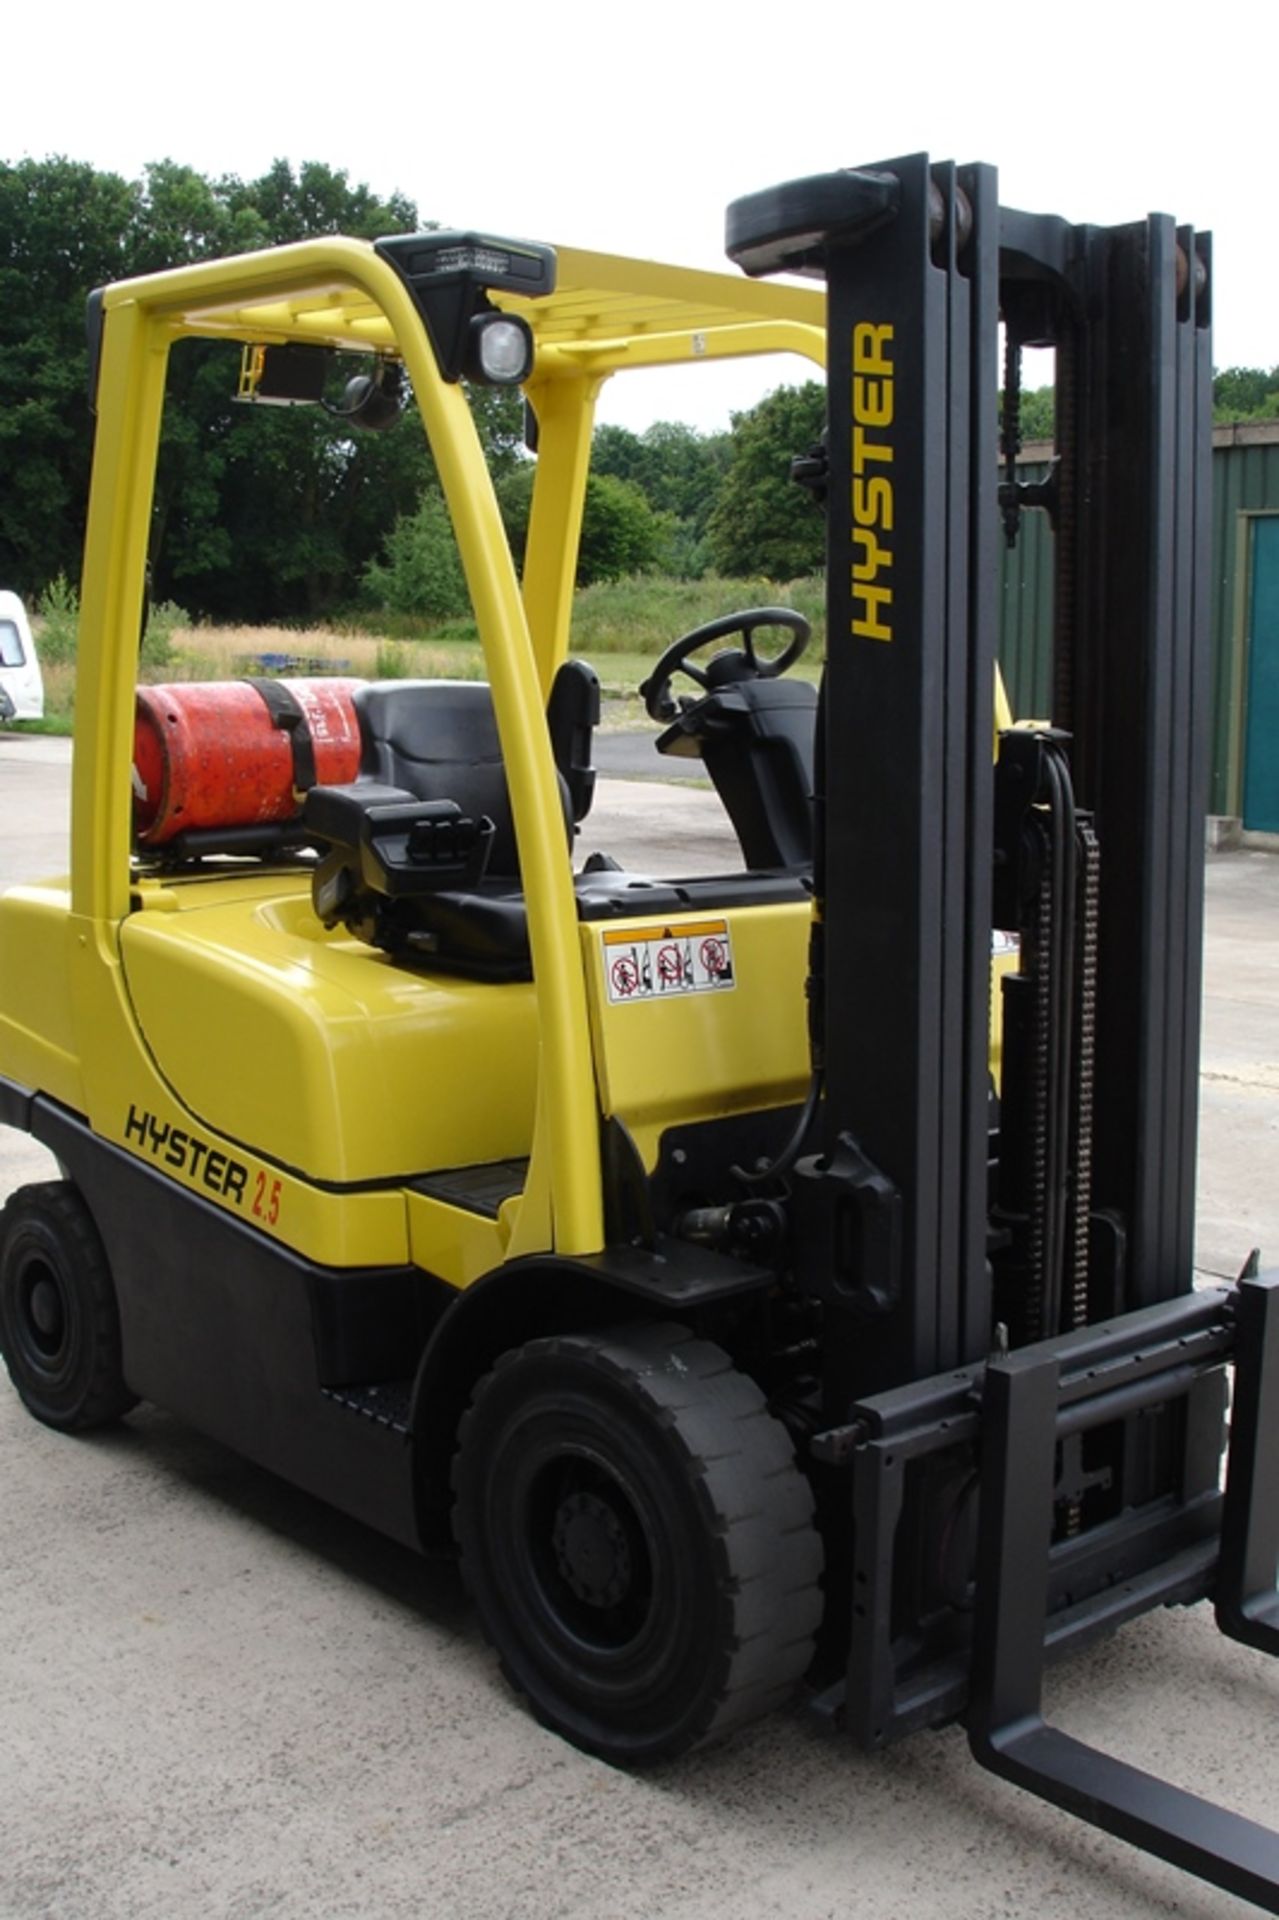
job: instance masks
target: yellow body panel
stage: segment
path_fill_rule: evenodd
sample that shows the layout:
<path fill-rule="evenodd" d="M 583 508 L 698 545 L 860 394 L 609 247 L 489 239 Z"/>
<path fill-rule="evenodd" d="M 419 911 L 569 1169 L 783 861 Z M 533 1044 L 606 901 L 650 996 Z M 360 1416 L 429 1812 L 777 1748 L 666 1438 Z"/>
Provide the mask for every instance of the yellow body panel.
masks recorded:
<path fill-rule="evenodd" d="M 238 882 L 208 882 L 165 889 L 161 901 L 130 917 L 121 931 L 121 956 L 130 999 L 158 1069 L 188 1110 L 219 1134 L 265 1154 L 317 1182 L 349 1184 L 413 1176 L 436 1169 L 528 1155 L 531 1145 L 537 1064 L 535 996 L 531 985 L 475 983 L 400 966 L 341 934 L 326 934 L 311 910 L 309 880 L 304 875 L 264 893 Z"/>
<path fill-rule="evenodd" d="M 661 1133 L 670 1126 L 802 1100 L 810 1077 L 804 987 L 811 913 L 807 903 L 742 908 L 708 916 L 705 910 L 664 919 L 638 918 L 583 926 L 581 936 L 589 989 L 602 1111 L 624 1122 L 649 1170 L 656 1164 Z M 653 995 L 630 1002 L 611 999 L 606 974 L 615 954 L 624 957 L 648 944 L 659 954 L 668 937 L 677 950 L 710 937 L 709 927 L 724 924 L 731 944 L 734 984 L 724 989 Z"/>
<path fill-rule="evenodd" d="M 68 936 L 70 895 L 67 883 L 52 882 L 11 888 L 0 901 L 0 1071 L 21 1084 L 44 1093 L 78 1111 L 84 1100 L 68 985 Z"/>
<path fill-rule="evenodd" d="M 268 1153 L 223 1136 L 187 1107 L 160 1074 L 140 1032 L 110 929 L 100 930 L 74 913 L 67 922 L 67 990 L 83 1095 L 81 1110 L 94 1132 L 250 1226 L 315 1261 L 332 1266 L 399 1265 L 409 1258 L 404 1191 L 397 1187 L 354 1193 L 322 1189 L 281 1165 Z"/>
<path fill-rule="evenodd" d="M 507 1254 L 508 1236 L 505 1224 L 418 1192 L 409 1192 L 407 1198 L 410 1255 L 416 1265 L 462 1288 L 497 1266 Z"/>

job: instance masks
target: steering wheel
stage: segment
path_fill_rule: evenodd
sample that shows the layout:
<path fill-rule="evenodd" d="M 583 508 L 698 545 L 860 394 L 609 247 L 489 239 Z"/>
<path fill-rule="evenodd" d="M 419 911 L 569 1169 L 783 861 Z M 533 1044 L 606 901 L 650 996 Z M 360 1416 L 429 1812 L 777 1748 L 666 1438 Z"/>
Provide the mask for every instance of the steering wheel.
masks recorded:
<path fill-rule="evenodd" d="M 788 671 L 802 655 L 812 634 L 810 624 L 801 614 L 789 609 L 767 607 L 735 612 L 699 626 L 668 645 L 640 690 L 649 716 L 657 722 L 671 722 L 682 709 L 671 696 L 670 681 L 677 670 L 685 674 L 706 694 L 741 680 L 776 677 Z M 760 627 L 780 627 L 790 632 L 792 638 L 777 657 L 761 661 L 754 650 L 754 633 Z M 703 669 L 689 664 L 689 656 L 704 646 L 732 634 L 741 634 L 745 647 L 720 653 Z"/>

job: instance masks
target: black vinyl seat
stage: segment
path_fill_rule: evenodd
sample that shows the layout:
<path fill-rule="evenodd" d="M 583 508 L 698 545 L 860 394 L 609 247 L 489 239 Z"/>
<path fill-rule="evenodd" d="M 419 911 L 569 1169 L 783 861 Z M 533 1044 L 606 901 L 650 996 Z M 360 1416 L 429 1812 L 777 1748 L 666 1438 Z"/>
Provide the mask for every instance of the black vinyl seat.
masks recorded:
<path fill-rule="evenodd" d="M 511 806 L 490 690 L 482 682 L 408 681 L 368 684 L 353 695 L 361 736 L 360 775 L 349 786 L 313 788 L 303 808 L 306 827 L 329 851 L 318 865 L 312 889 L 317 915 L 327 927 L 341 923 L 359 937 L 392 953 L 417 954 L 435 964 L 485 979 L 523 978 L 530 973 L 527 925 Z M 592 734 L 599 711 L 599 681 L 585 662 L 568 661 L 559 669 L 548 705 L 548 724 L 560 782 L 567 845 L 593 799 Z"/>
<path fill-rule="evenodd" d="M 657 739 L 657 749 L 664 754 L 701 759 L 720 797 L 738 838 L 746 866 L 753 870 L 811 870 L 813 858 L 817 690 L 804 680 L 762 677 L 729 682 L 689 705 Z"/>
<path fill-rule="evenodd" d="M 490 818 L 494 828 L 486 871 L 494 877 L 519 877 L 513 818 L 489 686 L 481 682 L 425 681 L 368 684 L 353 695 L 362 740 L 358 780 L 348 790 L 358 802 L 376 801 L 375 785 L 422 801 L 452 800 L 465 816 Z"/>

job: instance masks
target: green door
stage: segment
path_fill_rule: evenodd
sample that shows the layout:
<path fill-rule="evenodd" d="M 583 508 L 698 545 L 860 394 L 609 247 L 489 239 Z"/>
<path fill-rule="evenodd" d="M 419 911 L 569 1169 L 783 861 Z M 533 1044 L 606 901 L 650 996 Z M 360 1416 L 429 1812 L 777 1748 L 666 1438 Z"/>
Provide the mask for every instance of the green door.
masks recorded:
<path fill-rule="evenodd" d="M 1250 614 L 1244 772 L 1243 825 L 1252 830 L 1279 833 L 1279 515 L 1254 520 L 1251 545 Z"/>

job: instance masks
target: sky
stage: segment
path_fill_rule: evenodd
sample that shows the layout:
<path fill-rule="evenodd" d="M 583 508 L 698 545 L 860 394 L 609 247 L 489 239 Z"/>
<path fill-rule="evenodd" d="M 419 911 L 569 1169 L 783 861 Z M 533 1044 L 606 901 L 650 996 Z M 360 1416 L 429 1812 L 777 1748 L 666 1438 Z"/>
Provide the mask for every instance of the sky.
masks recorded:
<path fill-rule="evenodd" d="M 211 175 L 257 176 L 276 158 L 323 161 L 383 194 L 399 189 L 440 224 L 726 270 L 722 220 L 732 198 L 784 180 L 915 152 L 998 165 L 1002 203 L 1107 225 L 1158 210 L 1214 232 L 1215 365 L 1279 364 L 1279 268 L 1275 238 L 1273 101 L 1279 8 L 1224 0 L 1207 14 L 1080 0 L 1069 12 L 944 4 L 753 6 L 746 0 L 653 0 L 632 11 L 600 3 L 545 9 L 506 0 L 433 0 L 405 9 L 243 7 L 162 9 L 125 0 L 108 7 L 72 0 L 53 17 L 22 7 L 6 23 L 0 160 L 63 155 L 136 178 L 148 161 L 169 157 Z M 800 363 L 786 361 L 635 374 L 610 381 L 598 417 L 640 429 L 655 418 L 682 418 L 708 432 L 783 379 L 808 377 Z"/>

